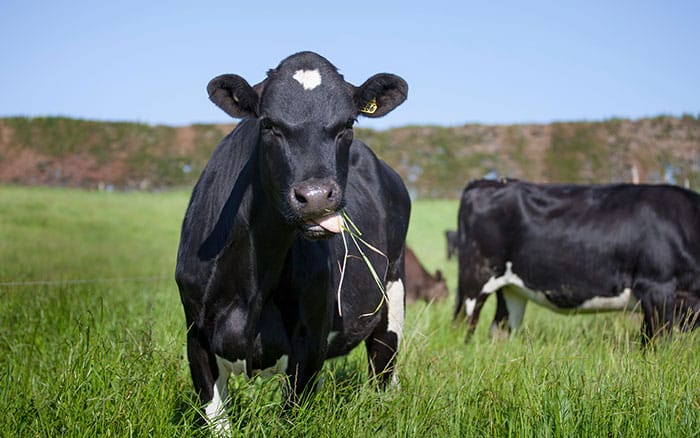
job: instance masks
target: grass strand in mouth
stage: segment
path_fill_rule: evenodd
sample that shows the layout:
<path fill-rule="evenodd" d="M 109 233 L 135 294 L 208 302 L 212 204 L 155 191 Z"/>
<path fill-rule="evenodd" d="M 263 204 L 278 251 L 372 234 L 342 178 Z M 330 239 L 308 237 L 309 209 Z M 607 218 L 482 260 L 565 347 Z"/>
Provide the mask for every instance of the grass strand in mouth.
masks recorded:
<path fill-rule="evenodd" d="M 342 266 L 339 261 L 340 279 L 337 292 L 338 309 L 340 316 L 342 316 L 341 301 L 341 293 L 347 261 L 350 257 L 348 244 L 346 233 L 348 234 L 359 253 L 361 258 L 370 272 L 376 284 L 382 295 L 382 299 L 373 312 L 361 315 L 359 316 L 364 317 L 376 314 L 387 299 L 385 288 L 380 278 L 371 262 L 359 244 L 361 243 L 369 249 L 385 258 L 387 262 L 387 270 L 388 268 L 388 257 L 383 252 L 372 245 L 362 238 L 362 233 L 350 218 L 346 211 L 342 209 L 341 214 L 342 219 L 341 234 L 345 250 Z"/>

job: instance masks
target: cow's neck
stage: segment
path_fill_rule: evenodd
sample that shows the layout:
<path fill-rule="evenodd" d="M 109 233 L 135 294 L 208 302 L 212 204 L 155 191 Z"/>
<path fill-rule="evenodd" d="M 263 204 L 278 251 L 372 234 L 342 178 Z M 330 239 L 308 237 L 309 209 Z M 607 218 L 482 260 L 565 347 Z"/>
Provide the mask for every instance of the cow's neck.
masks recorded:
<path fill-rule="evenodd" d="M 268 294 L 270 288 L 276 285 L 297 232 L 296 227 L 289 225 L 278 210 L 267 197 L 257 178 L 253 183 L 252 192 L 250 234 L 250 241 L 256 260 L 256 275 L 259 287 L 264 295 Z"/>

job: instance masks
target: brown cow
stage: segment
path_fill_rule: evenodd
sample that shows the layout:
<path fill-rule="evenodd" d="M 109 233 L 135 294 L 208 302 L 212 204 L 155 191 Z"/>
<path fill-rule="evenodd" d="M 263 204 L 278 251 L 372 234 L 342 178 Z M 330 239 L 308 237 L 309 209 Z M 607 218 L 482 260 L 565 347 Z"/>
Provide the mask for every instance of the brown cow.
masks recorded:
<path fill-rule="evenodd" d="M 434 275 L 429 274 L 421 264 L 413 251 L 408 247 L 406 247 L 405 262 L 405 272 L 406 284 L 405 289 L 407 302 L 414 302 L 421 299 L 427 302 L 447 297 L 448 293 L 448 288 L 440 270 L 436 270 Z"/>

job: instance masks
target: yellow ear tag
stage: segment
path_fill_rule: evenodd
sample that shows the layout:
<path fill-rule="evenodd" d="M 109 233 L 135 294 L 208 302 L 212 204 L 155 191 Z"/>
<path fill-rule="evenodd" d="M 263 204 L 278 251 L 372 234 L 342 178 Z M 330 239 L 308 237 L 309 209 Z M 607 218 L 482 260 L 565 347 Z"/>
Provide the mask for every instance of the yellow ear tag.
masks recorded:
<path fill-rule="evenodd" d="M 372 98 L 370 101 L 365 104 L 365 106 L 360 109 L 360 112 L 367 114 L 371 114 L 375 113 L 378 107 L 377 108 L 376 98 Z"/>

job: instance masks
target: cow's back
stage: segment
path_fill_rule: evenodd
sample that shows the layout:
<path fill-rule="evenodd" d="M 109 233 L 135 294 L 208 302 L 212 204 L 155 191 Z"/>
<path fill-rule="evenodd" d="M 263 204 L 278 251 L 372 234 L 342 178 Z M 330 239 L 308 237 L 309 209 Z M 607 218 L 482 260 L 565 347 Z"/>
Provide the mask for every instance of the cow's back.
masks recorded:
<path fill-rule="evenodd" d="M 554 288 L 558 284 L 549 284 L 543 279 L 555 277 L 544 272 L 554 266 L 571 272 L 568 276 L 573 288 L 625 288 L 639 278 L 652 278 L 657 282 L 675 281 L 681 271 L 697 271 L 700 260 L 700 196 L 679 187 L 664 185 L 634 185 L 626 184 L 585 186 L 553 185 L 536 185 L 520 183 L 519 219 L 521 232 L 513 243 L 512 258 L 524 261 L 526 270 L 537 269 L 531 276 L 542 280 L 537 286 L 543 289 Z"/>

